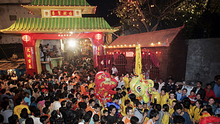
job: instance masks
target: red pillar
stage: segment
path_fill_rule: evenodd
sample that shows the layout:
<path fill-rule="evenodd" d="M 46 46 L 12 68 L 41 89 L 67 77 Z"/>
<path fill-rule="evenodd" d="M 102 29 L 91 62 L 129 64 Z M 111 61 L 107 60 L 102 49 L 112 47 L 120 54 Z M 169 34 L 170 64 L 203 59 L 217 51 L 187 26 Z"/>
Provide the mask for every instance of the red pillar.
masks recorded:
<path fill-rule="evenodd" d="M 93 57 L 94 67 L 97 67 L 98 65 L 98 61 L 97 56 L 103 55 L 103 33 L 96 33 L 95 35 L 94 33 L 93 44 Z"/>
<path fill-rule="evenodd" d="M 36 41 L 32 36 L 32 34 L 22 34 L 23 47 L 24 55 L 26 66 L 26 68 L 27 74 L 34 75 L 34 71 L 37 75 L 37 65 L 36 61 L 35 46 Z"/>

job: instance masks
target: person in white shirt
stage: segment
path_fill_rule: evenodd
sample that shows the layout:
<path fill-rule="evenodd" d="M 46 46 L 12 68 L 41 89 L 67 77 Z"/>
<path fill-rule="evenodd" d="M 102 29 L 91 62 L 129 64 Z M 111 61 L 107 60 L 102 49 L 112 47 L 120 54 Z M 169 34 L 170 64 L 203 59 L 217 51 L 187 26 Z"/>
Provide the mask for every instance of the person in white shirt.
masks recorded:
<path fill-rule="evenodd" d="M 1 114 L 4 118 L 3 124 L 4 123 L 9 123 L 8 120 L 8 119 L 13 113 L 13 111 L 9 109 L 9 102 L 7 101 L 3 101 L 1 104 L 2 107 Z"/>
<path fill-rule="evenodd" d="M 164 80 L 161 78 L 160 79 L 158 83 L 159 85 L 158 92 L 160 93 L 162 88 L 165 84 Z"/>
<path fill-rule="evenodd" d="M 41 110 L 37 109 L 35 110 L 34 111 L 34 117 L 33 118 L 34 124 L 41 124 L 40 119 L 40 111 Z"/>
<path fill-rule="evenodd" d="M 59 97 L 55 96 L 54 100 L 55 100 L 53 103 L 54 109 L 52 110 L 60 110 L 58 109 L 62 106 L 61 105 L 59 101 Z"/>
<path fill-rule="evenodd" d="M 123 81 L 123 77 L 121 76 L 119 81 L 118 84 L 117 88 L 121 88 L 122 85 L 125 85 L 125 82 Z"/>
<path fill-rule="evenodd" d="M 118 71 L 115 65 L 113 63 L 112 67 L 111 71 L 113 72 L 111 73 L 117 75 L 118 73 Z"/>

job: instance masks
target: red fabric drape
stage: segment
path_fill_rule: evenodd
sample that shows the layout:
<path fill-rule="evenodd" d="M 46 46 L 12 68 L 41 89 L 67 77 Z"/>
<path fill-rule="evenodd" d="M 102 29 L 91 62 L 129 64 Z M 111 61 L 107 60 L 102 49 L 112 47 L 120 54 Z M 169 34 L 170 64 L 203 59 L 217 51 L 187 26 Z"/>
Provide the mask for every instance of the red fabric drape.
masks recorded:
<path fill-rule="evenodd" d="M 159 61 L 155 55 L 151 52 L 150 53 L 150 57 L 154 65 L 159 68 L 160 64 Z"/>

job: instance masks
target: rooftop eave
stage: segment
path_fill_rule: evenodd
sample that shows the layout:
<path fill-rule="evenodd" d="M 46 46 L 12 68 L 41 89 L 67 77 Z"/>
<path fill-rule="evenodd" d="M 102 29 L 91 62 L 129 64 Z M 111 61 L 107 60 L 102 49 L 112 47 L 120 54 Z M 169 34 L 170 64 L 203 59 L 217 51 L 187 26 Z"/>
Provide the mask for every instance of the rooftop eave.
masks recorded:
<path fill-rule="evenodd" d="M 51 9 L 55 9 L 59 10 L 58 9 L 62 10 L 64 9 L 77 10 L 81 10 L 81 13 L 84 14 L 95 14 L 96 10 L 96 7 L 98 6 L 48 6 L 50 5 L 46 6 L 42 6 L 26 5 L 22 5 L 24 8 L 30 11 L 35 15 L 41 15 L 41 9 L 49 9 L 47 10 Z"/>
<path fill-rule="evenodd" d="M 89 32 L 99 32 L 108 33 L 112 33 L 118 31 L 117 29 L 106 29 L 100 30 L 102 29 L 85 29 L 69 30 L 35 30 L 27 31 L 23 30 L 25 31 L 19 30 L 14 30 L 2 29 L 4 30 L 0 30 L 0 32 L 10 34 L 8 33 L 13 34 L 20 34 L 35 33 L 52 33 L 50 34 L 59 33 L 68 33 L 72 32 L 76 33 Z"/>

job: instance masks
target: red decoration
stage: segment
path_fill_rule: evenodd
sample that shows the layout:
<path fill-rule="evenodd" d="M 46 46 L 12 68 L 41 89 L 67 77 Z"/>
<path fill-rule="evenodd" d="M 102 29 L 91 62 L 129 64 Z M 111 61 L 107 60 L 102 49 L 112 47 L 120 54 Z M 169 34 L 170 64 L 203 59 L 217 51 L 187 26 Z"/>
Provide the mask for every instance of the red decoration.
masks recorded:
<path fill-rule="evenodd" d="M 33 59 L 32 55 L 33 57 L 33 48 L 31 47 L 25 47 L 25 51 L 26 61 L 26 65 L 27 69 L 34 69 Z"/>
<path fill-rule="evenodd" d="M 27 42 L 31 40 L 31 37 L 28 35 L 23 35 L 22 38 L 23 41 Z"/>
<path fill-rule="evenodd" d="M 100 71 L 96 74 L 95 79 L 96 92 L 95 94 L 97 99 L 99 99 L 102 105 L 106 104 L 107 102 L 111 102 L 111 96 L 114 94 L 116 94 L 116 91 L 111 90 L 117 86 L 117 81 L 113 78 L 111 78 L 110 74 L 103 71 Z"/>
<path fill-rule="evenodd" d="M 96 34 L 95 37 L 96 40 L 97 38 L 98 42 L 101 38 L 102 40 L 102 35 L 100 34 Z"/>

